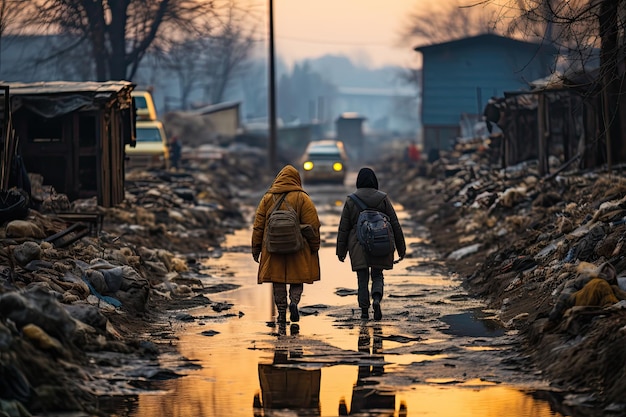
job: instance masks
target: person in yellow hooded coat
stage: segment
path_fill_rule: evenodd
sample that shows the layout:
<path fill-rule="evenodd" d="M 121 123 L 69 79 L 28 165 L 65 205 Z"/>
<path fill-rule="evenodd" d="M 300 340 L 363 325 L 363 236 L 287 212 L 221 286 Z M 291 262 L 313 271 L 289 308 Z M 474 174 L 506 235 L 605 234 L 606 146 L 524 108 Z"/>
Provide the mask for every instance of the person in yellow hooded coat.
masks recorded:
<path fill-rule="evenodd" d="M 258 283 L 272 283 L 274 301 L 278 311 L 277 322 L 286 323 L 286 311 L 289 307 L 291 322 L 299 322 L 299 312 L 298 307 L 303 291 L 304 283 L 311 284 L 320 279 L 320 268 L 318 252 L 320 247 L 320 223 L 317 211 L 310 197 L 302 187 L 301 177 L 297 169 L 291 165 L 286 165 L 277 175 L 272 184 L 262 198 L 257 208 L 253 225 L 251 248 L 254 260 L 259 263 L 258 274 Z M 285 201 L 282 206 L 286 203 L 295 210 L 303 227 L 303 244 L 301 249 L 295 253 L 285 254 L 269 253 L 264 243 L 264 235 L 266 231 L 266 223 L 274 206 L 281 196 L 286 193 Z"/>

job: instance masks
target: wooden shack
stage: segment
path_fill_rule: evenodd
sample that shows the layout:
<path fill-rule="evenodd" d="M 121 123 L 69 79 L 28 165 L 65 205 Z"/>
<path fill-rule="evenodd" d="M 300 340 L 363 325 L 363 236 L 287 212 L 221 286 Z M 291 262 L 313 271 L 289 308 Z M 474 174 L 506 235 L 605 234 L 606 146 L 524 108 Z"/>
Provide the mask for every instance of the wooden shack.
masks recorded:
<path fill-rule="evenodd" d="M 504 92 L 504 98 L 495 98 L 486 106 L 485 113 L 487 120 L 496 124 L 502 130 L 499 151 L 503 167 L 514 165 L 523 161 L 537 160 L 539 173 L 543 175 L 550 174 L 549 158 L 554 155 L 563 164 L 563 168 L 594 168 L 607 162 L 606 140 L 603 136 L 600 88 L 595 81 L 597 70 L 587 73 L 574 73 L 566 75 L 555 73 L 549 76 L 529 83 L 533 90 Z"/>
<path fill-rule="evenodd" d="M 97 197 L 98 204 L 104 207 L 114 206 L 124 200 L 124 144 L 134 141 L 134 115 L 131 94 L 135 84 L 124 81 L 103 82 L 56 82 L 24 83 L 1 83 L 8 87 L 13 124 L 18 140 L 18 151 L 28 172 L 43 175 L 44 184 L 54 187 L 56 192 L 66 194 L 70 200 Z"/>

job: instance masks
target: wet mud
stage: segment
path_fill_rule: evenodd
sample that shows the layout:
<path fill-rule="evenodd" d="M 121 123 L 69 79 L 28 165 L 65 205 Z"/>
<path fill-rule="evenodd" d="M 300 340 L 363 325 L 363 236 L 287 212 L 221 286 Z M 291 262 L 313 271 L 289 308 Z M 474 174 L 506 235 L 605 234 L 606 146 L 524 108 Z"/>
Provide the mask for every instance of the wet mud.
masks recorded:
<path fill-rule="evenodd" d="M 325 416 L 348 415 L 389 416 L 423 415 L 452 416 L 567 416 L 556 411 L 555 400 L 558 396 L 520 348 L 519 336 L 516 331 L 506 330 L 480 300 L 471 297 L 463 287 L 461 277 L 449 272 L 429 244 L 427 229 L 412 220 L 408 212 L 400 211 L 409 249 L 406 259 L 385 274 L 385 294 L 382 321 L 361 320 L 356 298 L 356 277 L 347 263 L 340 263 L 333 252 L 337 225 L 346 190 L 321 187 L 311 191 L 322 221 L 321 282 L 306 286 L 300 307 L 301 321 L 280 326 L 275 323 L 276 314 L 269 285 L 256 285 L 256 266 L 248 250 L 250 230 L 241 229 L 228 236 L 218 255 L 202 261 L 194 277 L 203 289 L 201 296 L 171 304 L 163 322 L 170 324 L 152 335 L 162 340 L 172 339 L 159 361 L 163 379 L 152 378 L 148 385 L 152 391 L 136 393 L 110 409 L 118 415 L 140 417 L 157 415 L 180 416 L 279 416 L 288 410 L 296 415 Z"/>

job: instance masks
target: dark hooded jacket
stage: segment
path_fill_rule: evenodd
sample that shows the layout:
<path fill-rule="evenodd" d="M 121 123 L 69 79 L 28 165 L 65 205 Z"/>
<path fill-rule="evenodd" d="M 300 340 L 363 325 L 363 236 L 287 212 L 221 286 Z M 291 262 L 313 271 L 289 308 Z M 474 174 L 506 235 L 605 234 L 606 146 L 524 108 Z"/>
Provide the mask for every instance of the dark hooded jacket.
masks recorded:
<path fill-rule="evenodd" d="M 393 269 L 394 252 L 382 257 L 369 256 L 357 240 L 356 231 L 356 225 L 361 208 L 348 196 L 345 202 L 340 220 L 337 239 L 336 255 L 342 259 L 349 253 L 353 271 L 370 267 L 374 267 L 382 269 Z M 358 174 L 356 183 L 357 189 L 355 193 L 367 206 L 385 213 L 389 218 L 394 234 L 396 251 L 399 257 L 404 257 L 406 253 L 406 245 L 402 229 L 394 209 L 386 193 L 378 190 L 378 181 L 374 171 L 369 168 L 362 168 Z"/>
<path fill-rule="evenodd" d="M 316 209 L 308 194 L 302 189 L 300 174 L 294 166 L 287 165 L 279 173 L 257 207 L 253 228 L 251 247 L 253 256 L 260 255 L 258 274 L 258 283 L 268 282 L 287 283 L 311 283 L 320 279 L 320 268 L 318 252 L 320 245 L 320 223 Z M 263 244 L 266 224 L 267 219 L 275 203 L 283 193 L 288 193 L 285 200 L 299 215 L 300 225 L 309 225 L 310 233 L 303 234 L 305 243 L 299 252 L 291 254 L 273 254 L 268 252 Z M 281 208 L 286 209 L 285 202 Z"/>

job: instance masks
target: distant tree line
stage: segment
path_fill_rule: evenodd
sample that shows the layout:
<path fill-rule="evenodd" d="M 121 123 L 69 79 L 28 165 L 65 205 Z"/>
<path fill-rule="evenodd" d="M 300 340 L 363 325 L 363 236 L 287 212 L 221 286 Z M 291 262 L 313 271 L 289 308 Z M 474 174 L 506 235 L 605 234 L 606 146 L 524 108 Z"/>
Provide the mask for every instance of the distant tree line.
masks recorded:
<path fill-rule="evenodd" d="M 324 108 L 337 93 L 337 87 L 330 81 L 325 79 L 311 68 L 310 62 L 304 61 L 303 63 L 295 64 L 291 73 L 286 73 L 281 76 L 277 86 L 277 98 L 278 106 L 277 113 L 285 122 L 290 123 L 304 122 L 308 123 L 314 120 L 323 120 L 328 118 L 328 113 L 329 109 Z"/>

